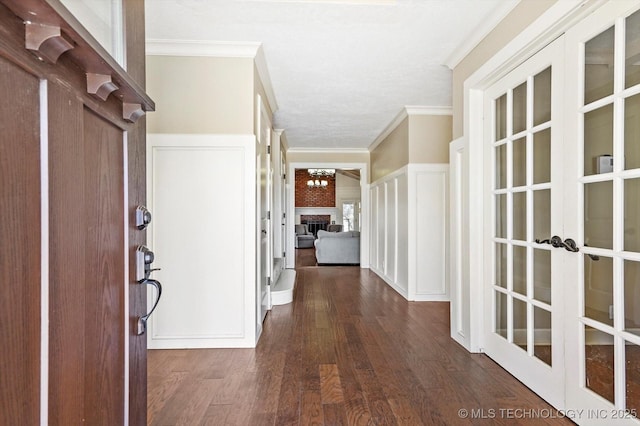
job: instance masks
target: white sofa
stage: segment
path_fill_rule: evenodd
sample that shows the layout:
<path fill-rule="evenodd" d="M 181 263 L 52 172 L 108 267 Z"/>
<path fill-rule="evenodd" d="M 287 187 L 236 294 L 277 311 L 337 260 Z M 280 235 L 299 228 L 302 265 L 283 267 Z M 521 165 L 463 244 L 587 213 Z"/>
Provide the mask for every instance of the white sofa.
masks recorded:
<path fill-rule="evenodd" d="M 318 265 L 327 264 L 360 264 L 360 232 L 355 231 L 341 232 L 330 232 L 319 230 L 315 242 L 315 254 Z"/>

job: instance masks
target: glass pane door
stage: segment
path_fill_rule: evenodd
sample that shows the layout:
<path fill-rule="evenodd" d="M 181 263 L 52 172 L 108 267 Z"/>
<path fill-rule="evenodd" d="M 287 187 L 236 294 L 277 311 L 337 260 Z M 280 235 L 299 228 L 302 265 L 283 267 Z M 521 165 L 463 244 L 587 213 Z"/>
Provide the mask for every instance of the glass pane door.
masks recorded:
<path fill-rule="evenodd" d="M 562 291 L 554 268 L 558 263 L 552 246 L 538 241 L 549 241 L 553 235 L 561 234 L 562 189 L 561 156 L 557 154 L 561 148 L 560 132 L 555 131 L 561 126 L 557 97 L 554 93 L 562 76 L 561 52 L 563 40 L 559 39 L 502 79 L 486 92 L 485 117 L 491 117 L 491 123 L 485 131 L 492 167 L 490 189 L 493 214 L 491 222 L 492 234 L 488 236 L 493 256 L 490 285 L 486 294 L 491 308 L 485 319 L 491 326 L 485 332 L 487 354 L 550 402 L 562 404 L 563 395 L 562 380 L 562 328 L 557 323 L 556 303 L 561 307 Z"/>
<path fill-rule="evenodd" d="M 567 399 L 569 408 L 600 408 L 610 415 L 621 413 L 632 424 L 640 407 L 640 369 L 640 257 L 640 11 L 627 11 L 629 3 L 613 1 L 567 33 L 567 49 L 574 48 L 578 53 L 569 60 L 575 60 L 576 73 L 579 77 L 575 97 L 579 100 L 578 109 L 568 107 L 569 116 L 578 118 L 566 138 L 577 142 L 578 146 L 567 144 L 567 155 L 578 155 L 577 168 L 567 174 L 567 200 L 574 200 L 578 216 L 568 215 L 565 230 L 581 243 L 576 264 L 578 282 L 576 303 L 567 307 L 567 333 L 578 334 L 567 339 Z M 610 23 L 602 28 L 602 21 Z"/>

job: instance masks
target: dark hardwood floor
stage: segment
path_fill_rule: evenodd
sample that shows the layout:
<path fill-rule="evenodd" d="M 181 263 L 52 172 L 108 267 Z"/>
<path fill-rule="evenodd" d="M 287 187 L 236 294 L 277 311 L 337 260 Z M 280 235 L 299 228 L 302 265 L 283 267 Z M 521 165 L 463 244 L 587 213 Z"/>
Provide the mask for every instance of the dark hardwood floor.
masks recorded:
<path fill-rule="evenodd" d="M 449 337 L 449 304 L 442 302 L 407 302 L 373 273 L 357 267 L 299 266 L 295 298 L 292 304 L 274 307 L 265 320 L 263 334 L 256 349 L 176 350 L 150 350 L 148 361 L 148 418 L 151 425 L 369 425 L 572 424 L 568 419 L 523 419 L 523 413 L 535 414 L 544 410 L 553 415 L 555 410 L 484 355 L 469 353 Z M 299 251 L 304 257 L 314 250 Z M 461 410 L 467 410 L 468 417 L 460 416 Z"/>

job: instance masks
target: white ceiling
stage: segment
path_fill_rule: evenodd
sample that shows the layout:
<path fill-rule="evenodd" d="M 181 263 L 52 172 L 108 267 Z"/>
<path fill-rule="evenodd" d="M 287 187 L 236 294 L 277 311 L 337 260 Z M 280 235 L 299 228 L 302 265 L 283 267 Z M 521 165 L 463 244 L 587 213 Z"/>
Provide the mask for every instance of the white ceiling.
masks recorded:
<path fill-rule="evenodd" d="M 285 129 L 290 148 L 368 148 L 404 106 L 450 107 L 452 71 L 444 64 L 454 62 L 495 25 L 520 0 L 333 0 L 146 0 L 147 39 L 220 41 L 229 42 L 258 42 L 262 44 L 278 107 L 274 119 L 274 127 Z"/>

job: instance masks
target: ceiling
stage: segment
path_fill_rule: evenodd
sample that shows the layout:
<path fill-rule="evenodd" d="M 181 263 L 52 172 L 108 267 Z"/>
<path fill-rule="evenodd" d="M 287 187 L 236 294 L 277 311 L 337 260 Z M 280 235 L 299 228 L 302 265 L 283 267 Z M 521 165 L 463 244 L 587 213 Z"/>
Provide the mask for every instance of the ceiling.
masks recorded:
<path fill-rule="evenodd" d="M 274 118 L 274 127 L 284 129 L 290 148 L 311 149 L 366 149 L 405 106 L 451 107 L 452 72 L 445 64 L 453 65 L 520 0 L 280 0 L 146 0 L 147 39 L 218 41 L 231 42 L 261 42 L 278 105 Z"/>

